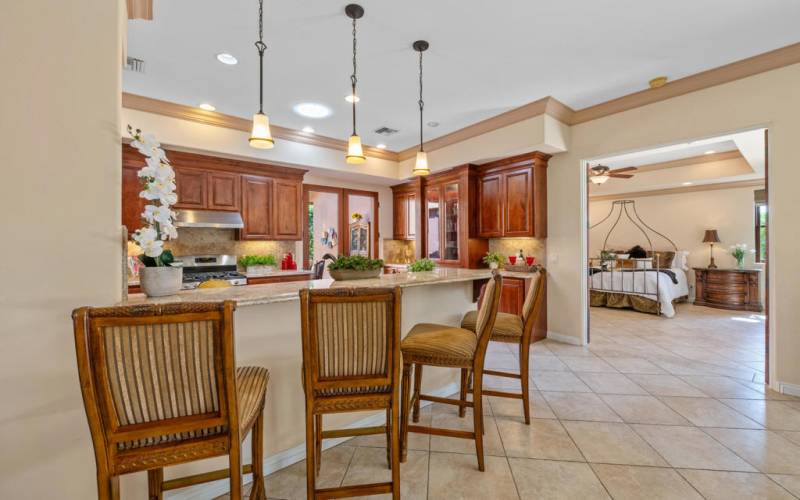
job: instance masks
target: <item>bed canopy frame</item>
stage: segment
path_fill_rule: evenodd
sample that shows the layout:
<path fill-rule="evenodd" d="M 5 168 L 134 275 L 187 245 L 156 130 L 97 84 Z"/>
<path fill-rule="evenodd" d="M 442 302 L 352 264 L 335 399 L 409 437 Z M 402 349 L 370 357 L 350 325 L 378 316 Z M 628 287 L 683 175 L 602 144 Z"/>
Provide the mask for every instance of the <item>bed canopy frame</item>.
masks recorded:
<path fill-rule="evenodd" d="M 652 228 L 651 226 L 644 222 L 637 212 L 634 200 L 617 200 L 612 203 L 611 210 L 607 216 L 589 228 L 590 230 L 600 225 L 617 213 L 614 223 L 606 235 L 604 241 L 602 251 L 606 251 L 608 239 L 618 225 L 624 214 L 627 218 L 645 237 L 649 245 L 651 254 L 654 252 L 652 240 L 645 229 L 669 242 L 676 253 L 678 250 L 676 244 L 668 237 Z"/>

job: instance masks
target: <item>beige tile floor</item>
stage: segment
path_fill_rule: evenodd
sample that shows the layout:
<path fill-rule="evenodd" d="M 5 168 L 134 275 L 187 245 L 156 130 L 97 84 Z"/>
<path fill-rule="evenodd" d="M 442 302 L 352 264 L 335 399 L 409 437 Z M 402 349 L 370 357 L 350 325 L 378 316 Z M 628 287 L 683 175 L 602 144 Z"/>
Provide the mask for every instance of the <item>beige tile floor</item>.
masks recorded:
<path fill-rule="evenodd" d="M 519 401 L 486 397 L 486 473 L 477 472 L 473 442 L 412 434 L 408 462 L 402 465 L 402 496 L 407 499 L 673 499 L 800 498 L 800 400 L 772 392 L 764 387 L 763 317 L 679 304 L 676 318 L 666 319 L 629 311 L 594 308 L 591 312 L 591 345 L 585 348 L 548 341 L 539 342 L 532 348 L 532 423 L 524 425 Z M 388 480 L 383 438 L 372 436 L 352 440 L 325 451 L 319 485 L 326 486 Z M 305 499 L 305 465 L 303 461 L 266 477 L 267 494 L 272 499 Z M 442 426 L 470 429 L 471 417 L 459 419 L 451 406 L 433 405 L 423 409 L 423 420 Z M 516 347 L 492 343 L 487 363 L 496 368 L 517 369 Z M 515 381 L 487 377 L 487 386 L 507 387 Z"/>

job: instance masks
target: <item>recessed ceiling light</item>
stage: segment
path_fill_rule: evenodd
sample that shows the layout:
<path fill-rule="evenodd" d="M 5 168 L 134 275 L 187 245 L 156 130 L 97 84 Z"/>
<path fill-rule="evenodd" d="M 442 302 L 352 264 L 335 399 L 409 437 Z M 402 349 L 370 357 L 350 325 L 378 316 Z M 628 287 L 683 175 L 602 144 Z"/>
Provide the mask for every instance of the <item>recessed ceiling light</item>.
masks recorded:
<path fill-rule="evenodd" d="M 358 102 L 360 101 L 360 97 L 356 95 L 353 94 L 345 96 L 345 100 L 350 103 Z"/>
<path fill-rule="evenodd" d="M 693 182 L 692 182 L 686 181 L 688 182 L 683 182 L 682 185 L 684 186 L 688 186 L 693 185 Z"/>
<path fill-rule="evenodd" d="M 331 115 L 331 110 L 327 106 L 317 103 L 306 102 L 304 103 L 300 103 L 294 106 L 293 109 L 296 113 L 302 116 L 312 118 L 324 118 Z"/>
<path fill-rule="evenodd" d="M 238 62 L 237 58 L 231 54 L 227 53 L 220 53 L 216 55 L 217 60 L 222 63 L 228 65 L 236 65 Z"/>
<path fill-rule="evenodd" d="M 439 126 L 439 122 L 435 121 L 430 121 L 426 123 L 429 127 L 433 127 L 434 128 Z"/>
<path fill-rule="evenodd" d="M 206 111 L 214 111 L 216 110 L 215 106 L 212 105 L 208 103 L 201 103 L 198 107 Z"/>
<path fill-rule="evenodd" d="M 706 155 L 714 154 L 717 151 L 713 150 L 708 150 L 703 153 Z"/>
<path fill-rule="evenodd" d="M 382 143 L 379 144 L 378 143 L 376 147 L 380 149 L 386 149 L 387 147 L 387 145 Z"/>
<path fill-rule="evenodd" d="M 302 128 L 302 131 L 306 133 L 314 133 L 315 129 L 309 126 L 306 126 Z"/>

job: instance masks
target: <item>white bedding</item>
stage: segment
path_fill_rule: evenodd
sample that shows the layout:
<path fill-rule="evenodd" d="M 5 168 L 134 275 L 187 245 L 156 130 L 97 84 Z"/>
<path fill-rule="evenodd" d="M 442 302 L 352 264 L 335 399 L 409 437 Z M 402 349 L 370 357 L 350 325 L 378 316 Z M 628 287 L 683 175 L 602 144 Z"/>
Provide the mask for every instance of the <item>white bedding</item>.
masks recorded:
<path fill-rule="evenodd" d="M 675 298 L 688 296 L 688 282 L 686 273 L 681 269 L 674 268 L 669 270 L 674 272 L 678 283 L 673 283 L 671 277 L 664 273 L 652 271 L 642 272 L 629 272 L 611 271 L 597 272 L 590 277 L 590 289 L 609 292 L 631 292 L 635 295 L 653 299 L 657 289 L 663 315 L 670 318 L 674 317 L 675 311 L 672 302 Z M 645 290 L 650 295 L 644 295 Z M 655 283 L 658 279 L 658 287 Z"/>

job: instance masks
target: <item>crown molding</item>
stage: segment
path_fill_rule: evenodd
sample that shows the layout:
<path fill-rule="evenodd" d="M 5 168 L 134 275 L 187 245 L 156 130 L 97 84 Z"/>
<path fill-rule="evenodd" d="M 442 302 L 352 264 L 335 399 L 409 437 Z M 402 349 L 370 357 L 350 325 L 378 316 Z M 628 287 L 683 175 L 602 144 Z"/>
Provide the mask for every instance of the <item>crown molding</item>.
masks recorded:
<path fill-rule="evenodd" d="M 664 169 L 688 166 L 699 164 L 735 159 L 745 159 L 738 150 L 695 156 L 680 159 L 648 164 L 636 165 L 637 173 L 649 172 Z"/>
<path fill-rule="evenodd" d="M 764 179 L 757 179 L 753 180 L 748 180 L 686 186 L 671 188 L 622 193 L 605 195 L 589 196 L 589 201 L 602 201 L 665 195 L 679 194 L 693 192 L 720 190 L 750 187 L 765 187 Z"/>
<path fill-rule="evenodd" d="M 153 0 L 126 0 L 128 19 L 134 19 L 153 20 Z"/>
<path fill-rule="evenodd" d="M 205 110 L 194 107 L 123 92 L 122 97 L 122 104 L 124 108 L 147 112 L 184 120 L 242 131 L 249 133 L 252 125 L 250 121 L 239 117 Z M 274 138 L 321 147 L 339 150 L 344 152 L 347 148 L 347 141 L 311 133 L 304 132 L 272 124 L 270 128 Z M 398 156 L 396 152 L 368 146 L 364 146 L 365 155 L 375 158 L 393 161 L 398 161 Z"/>

